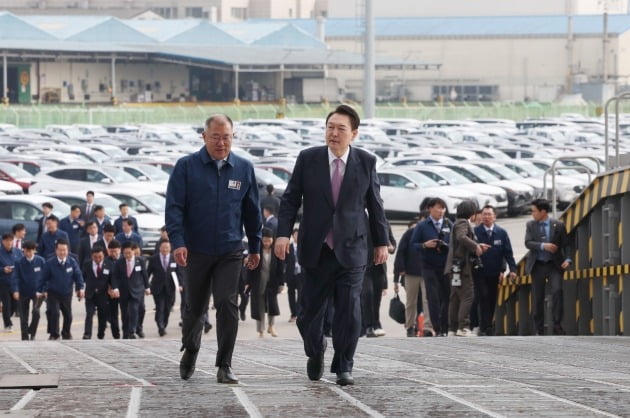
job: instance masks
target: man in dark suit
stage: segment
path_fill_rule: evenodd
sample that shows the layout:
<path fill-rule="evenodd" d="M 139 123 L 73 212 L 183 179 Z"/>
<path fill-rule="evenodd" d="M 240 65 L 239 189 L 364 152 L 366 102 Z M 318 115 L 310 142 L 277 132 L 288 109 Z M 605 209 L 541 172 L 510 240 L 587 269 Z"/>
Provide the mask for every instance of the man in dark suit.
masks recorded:
<path fill-rule="evenodd" d="M 94 216 L 95 203 L 94 200 L 94 192 L 90 190 L 86 194 L 86 202 L 81 209 L 81 216 L 84 222 L 91 221 Z"/>
<path fill-rule="evenodd" d="M 302 284 L 303 280 L 302 269 L 297 260 L 298 248 L 298 230 L 296 227 L 292 233 L 292 241 L 285 262 L 285 273 L 284 278 L 288 291 L 288 298 L 290 310 L 290 317 L 289 322 L 296 322 L 300 309 L 299 304 L 300 296 L 302 292 Z"/>
<path fill-rule="evenodd" d="M 566 334 L 561 325 L 563 314 L 563 294 L 562 289 L 563 273 L 572 263 L 571 257 L 573 253 L 571 244 L 568 238 L 565 226 L 561 221 L 551 218 L 548 214 L 551 210 L 551 204 L 546 199 L 537 199 L 532 202 L 532 220 L 526 224 L 525 245 L 528 249 L 526 265 L 526 273 L 532 275 L 532 296 L 533 304 L 532 309 L 535 328 L 538 335 L 544 335 L 544 297 L 546 280 L 548 279 L 551 285 L 552 303 L 553 331 L 554 336 Z"/>
<path fill-rule="evenodd" d="M 112 289 L 119 292 L 120 296 L 120 305 L 123 322 L 123 339 L 137 339 L 136 332 L 138 325 L 140 304 L 145 294 L 150 295 L 150 288 L 147 273 L 143 262 L 133 254 L 133 242 L 126 242 L 122 247 L 122 252 L 123 256 L 115 263 L 112 279 Z"/>
<path fill-rule="evenodd" d="M 79 246 L 78 253 L 78 260 L 80 265 L 83 266 L 87 260 L 89 260 L 91 255 L 91 251 L 94 246 L 98 244 L 100 246 L 106 251 L 107 249 L 102 241 L 102 237 L 98 235 L 98 229 L 97 225 L 95 221 L 88 221 L 86 225 L 86 231 L 87 235 L 81 239 Z"/>
<path fill-rule="evenodd" d="M 131 220 L 133 223 L 132 230 L 136 233 L 138 233 L 138 228 L 137 221 L 135 217 L 129 215 L 129 206 L 125 203 L 121 203 L 119 206 L 120 216 L 114 221 L 114 225 L 116 229 L 116 234 L 123 232 L 123 222 L 126 220 Z"/>
<path fill-rule="evenodd" d="M 98 245 L 91 248 L 91 259 L 86 260 L 82 267 L 82 273 L 86 287 L 85 293 L 86 309 L 86 316 L 83 339 L 91 339 L 93 319 L 96 310 L 98 321 L 97 339 L 103 339 L 109 315 L 108 297 L 107 293 L 110 277 L 113 271 L 113 262 L 105 257 L 105 249 Z"/>
<path fill-rule="evenodd" d="M 509 275 L 510 281 L 516 277 L 516 265 L 510 240 L 506 230 L 495 223 L 496 217 L 495 208 L 487 204 L 482 210 L 481 215 L 482 223 L 475 227 L 474 231 L 477 241 L 481 244 L 487 244 L 489 249 L 481 256 L 482 266 L 473 270 L 474 288 L 474 299 L 473 308 L 478 305 L 480 316 L 479 326 L 481 335 L 492 336 L 494 332 L 492 321 L 497 300 L 498 284 L 504 279 L 505 265 L 509 268 Z"/>
<path fill-rule="evenodd" d="M 263 217 L 264 221 L 263 223 L 263 227 L 272 230 L 274 237 L 277 235 L 278 220 L 274 213 L 272 207 L 266 206 L 263 210 Z"/>
<path fill-rule="evenodd" d="M 375 167 L 376 159 L 361 149 L 350 147 L 350 143 L 358 136 L 359 117 L 355 110 L 346 105 L 341 105 L 328 115 L 326 122 L 326 146 L 315 147 L 302 151 L 298 156 L 293 174 L 282 198 L 279 214 L 278 233 L 275 249 L 277 257 L 284 259 L 290 248 L 290 237 L 300 206 L 304 208 L 300 227 L 298 260 L 304 271 L 304 282 L 301 309 L 297 322 L 308 358 L 307 370 L 310 380 L 319 380 L 322 376 L 326 342 L 323 332 L 324 317 L 329 296 L 333 296 L 335 310 L 332 332 L 334 354 L 331 371 L 337 374 L 337 383 L 342 386 L 355 383 L 352 375 L 353 359 L 361 329 L 361 289 L 368 256 L 368 228 L 370 229 L 374 247 L 374 265 L 386 262 L 388 241 L 387 224 L 380 194 L 380 187 Z"/>
<path fill-rule="evenodd" d="M 176 292 L 182 289 L 182 268 L 176 264 L 171 254 L 171 246 L 169 241 L 162 240 L 160 244 L 159 252 L 155 253 L 149 260 L 147 269 L 147 273 L 150 279 L 150 287 L 155 303 L 155 320 L 158 327 L 158 331 L 160 336 L 166 335 L 166 330 L 171 309 L 175 302 Z M 177 288 L 173 277 L 173 273 L 177 279 Z"/>
<path fill-rule="evenodd" d="M 123 244 L 128 241 L 135 242 L 141 249 L 143 246 L 143 241 L 141 236 L 137 233 L 132 230 L 134 225 L 133 220 L 129 219 L 125 219 L 122 223 L 122 232 L 118 233 L 114 238 Z"/>
<path fill-rule="evenodd" d="M 103 235 L 104 231 L 104 226 L 109 224 L 110 226 L 112 223 L 110 217 L 105 214 L 105 208 L 101 205 L 94 205 L 94 216 L 92 219 L 96 221 L 98 227 L 98 231 L 99 235 Z"/>
<path fill-rule="evenodd" d="M 53 205 L 48 202 L 44 202 L 42 205 L 43 216 L 37 219 L 38 226 L 37 237 L 37 241 L 39 244 L 43 233 L 47 230 L 46 224 L 46 220 L 51 216 L 53 216 L 52 209 L 53 211 Z"/>

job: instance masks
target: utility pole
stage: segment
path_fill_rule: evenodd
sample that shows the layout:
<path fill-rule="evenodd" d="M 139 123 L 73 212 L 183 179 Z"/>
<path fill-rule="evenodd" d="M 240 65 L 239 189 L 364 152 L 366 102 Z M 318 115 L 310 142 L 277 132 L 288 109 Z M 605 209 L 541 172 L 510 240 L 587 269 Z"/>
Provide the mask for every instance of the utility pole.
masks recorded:
<path fill-rule="evenodd" d="M 365 46 L 364 51 L 364 95 L 363 106 L 365 118 L 375 118 L 375 103 L 376 99 L 375 88 L 375 42 L 374 19 L 374 9 L 373 0 L 365 0 L 365 38 L 364 42 Z"/>

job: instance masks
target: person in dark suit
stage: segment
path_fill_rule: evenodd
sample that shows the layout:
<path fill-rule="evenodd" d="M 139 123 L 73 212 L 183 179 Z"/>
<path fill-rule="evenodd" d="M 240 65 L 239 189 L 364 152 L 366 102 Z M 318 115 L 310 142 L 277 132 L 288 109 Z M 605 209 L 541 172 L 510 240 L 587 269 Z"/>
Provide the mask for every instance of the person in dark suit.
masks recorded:
<path fill-rule="evenodd" d="M 495 207 L 486 204 L 481 213 L 481 224 L 473 229 L 478 242 L 489 246 L 487 251 L 481 257 L 482 267 L 473 270 L 473 276 L 475 287 L 474 293 L 479 309 L 480 317 L 479 326 L 481 335 L 490 336 L 495 334 L 492 322 L 497 301 L 498 285 L 504 278 L 505 264 L 509 269 L 509 279 L 513 280 L 516 276 L 516 265 L 510 240 L 506 230 L 495 223 L 496 217 Z"/>
<path fill-rule="evenodd" d="M 46 300 L 49 323 L 50 340 L 55 340 L 59 339 L 59 321 L 60 311 L 63 315 L 63 324 L 60 336 L 64 339 L 72 339 L 71 331 L 72 317 L 72 306 L 73 284 L 79 301 L 85 296 L 85 286 L 81 271 L 75 258 L 69 256 L 69 244 L 67 240 L 63 239 L 58 239 L 55 244 L 55 255 L 47 260 L 44 269 L 42 277 L 42 287 L 39 293 L 45 293 L 47 296 Z"/>
<path fill-rule="evenodd" d="M 14 237 L 12 233 L 7 232 L 2 235 L 2 243 L 0 249 L 0 300 L 3 306 L 2 315 L 4 323 L 4 329 L 6 333 L 12 331 L 13 324 L 10 317 L 13 315 L 12 304 L 12 292 L 11 288 L 14 281 L 15 267 L 16 263 L 23 257 L 23 251 L 13 247 L 13 241 Z"/>
<path fill-rule="evenodd" d="M 300 310 L 299 299 L 302 292 L 302 284 L 303 280 L 302 269 L 297 259 L 298 249 L 298 230 L 296 227 L 292 233 L 292 241 L 285 262 L 285 273 L 284 280 L 287 286 L 287 290 L 290 312 L 290 317 L 289 322 L 296 322 Z"/>
<path fill-rule="evenodd" d="M 141 301 L 145 295 L 150 295 L 150 288 L 147 273 L 143 262 L 134 255 L 132 242 L 126 242 L 122 247 L 122 257 L 115 263 L 112 279 L 112 289 L 119 292 L 120 298 L 119 297 L 123 326 L 123 339 L 137 339 L 136 332 L 138 324 L 139 309 Z"/>
<path fill-rule="evenodd" d="M 538 335 L 544 335 L 544 297 L 546 280 L 551 283 L 553 331 L 553 335 L 564 335 L 565 332 L 561 325 L 563 314 L 563 293 L 562 289 L 563 273 L 572 263 L 571 257 L 573 250 L 566 231 L 564 223 L 549 216 L 551 209 L 549 201 L 542 199 L 537 199 L 532 202 L 532 219 L 526 224 L 525 245 L 529 251 L 527 255 L 525 271 L 532 276 L 532 309 L 535 328 Z"/>
<path fill-rule="evenodd" d="M 278 215 L 280 204 L 280 198 L 274 194 L 274 188 L 273 184 L 267 184 L 266 189 L 267 195 L 261 196 L 260 200 L 260 204 L 261 212 L 266 207 L 271 208 L 274 215 Z"/>
<path fill-rule="evenodd" d="M 107 255 L 106 259 L 112 264 L 112 273 L 109 277 L 108 290 L 107 292 L 108 296 L 108 303 L 109 309 L 108 320 L 111 326 L 112 337 L 115 339 L 120 339 L 119 306 L 120 308 L 120 291 L 113 288 L 113 269 L 116 263 L 121 257 L 121 243 L 112 238 L 107 247 Z"/>
<path fill-rule="evenodd" d="M 27 240 L 23 244 L 24 257 L 15 263 L 15 267 L 13 275 L 13 283 L 12 287 L 13 297 L 19 301 L 21 333 L 22 340 L 34 340 L 39 322 L 40 318 L 40 308 L 43 301 L 44 295 L 39 292 L 41 286 L 45 261 L 42 257 L 35 255 L 36 245 L 34 241 Z M 32 311 L 31 321 L 29 325 L 29 320 L 31 305 Z"/>
<path fill-rule="evenodd" d="M 122 232 L 118 233 L 114 238 L 123 244 L 129 241 L 134 242 L 141 248 L 143 247 L 143 241 L 141 236 L 137 233 L 133 231 L 134 222 L 130 219 L 125 219 L 122 223 Z"/>
<path fill-rule="evenodd" d="M 277 297 L 277 294 L 282 291 L 284 282 L 283 280 L 284 264 L 273 252 L 273 231 L 268 228 L 263 228 L 262 233 L 262 242 L 261 261 L 256 269 L 248 271 L 247 284 L 245 285 L 251 289 L 251 316 L 257 323 L 258 336 L 262 338 L 264 335 L 265 313 L 268 317 L 268 326 L 267 331 L 272 337 L 277 337 L 278 335 L 274 327 L 275 319 L 280 313 Z"/>
<path fill-rule="evenodd" d="M 46 259 L 47 259 L 55 255 L 57 241 L 61 239 L 69 243 L 69 238 L 66 232 L 62 231 L 58 228 L 59 220 L 55 215 L 50 215 L 46 220 L 46 232 L 43 233 L 37 249 L 38 254 Z"/>
<path fill-rule="evenodd" d="M 96 221 L 98 228 L 98 232 L 101 237 L 104 233 L 104 229 L 103 229 L 105 225 L 112 225 L 111 218 L 105 214 L 105 208 L 101 205 L 94 205 L 94 215 L 92 219 Z"/>
<path fill-rule="evenodd" d="M 59 229 L 67 233 L 70 244 L 70 250 L 73 255 L 78 255 L 79 248 L 83 231 L 83 222 L 80 218 L 80 205 L 72 205 L 70 214 L 59 221 Z"/>
<path fill-rule="evenodd" d="M 97 328 L 97 339 L 104 339 L 109 313 L 108 298 L 107 291 L 114 265 L 113 262 L 105 257 L 105 250 L 102 246 L 96 245 L 91 250 L 91 259 L 86 260 L 82 268 L 82 274 L 84 278 L 86 286 L 85 303 L 86 301 L 86 316 L 83 339 L 91 339 L 93 319 L 96 310 L 98 323 Z"/>
<path fill-rule="evenodd" d="M 98 235 L 98 229 L 97 225 L 95 221 L 88 221 L 85 228 L 87 235 L 81 239 L 77 255 L 79 263 L 82 267 L 85 264 L 86 260 L 89 260 L 91 256 L 91 251 L 93 247 L 97 244 L 103 248 L 106 253 L 107 248 L 102 241 L 102 237 Z"/>
<path fill-rule="evenodd" d="M 53 205 L 49 202 L 44 202 L 42 205 L 43 216 L 37 219 L 38 226 L 37 237 L 37 241 L 39 244 L 43 233 L 47 230 L 46 224 L 46 220 L 52 215 Z"/>
<path fill-rule="evenodd" d="M 361 289 L 368 256 L 368 228 L 370 229 L 374 248 L 374 265 L 383 264 L 387 258 L 388 232 L 376 169 L 376 159 L 365 151 L 349 146 L 358 134 L 359 116 L 350 106 L 340 105 L 326 117 L 326 146 L 312 147 L 299 153 L 292 176 L 281 200 L 275 250 L 278 257 L 284 260 L 290 249 L 290 237 L 300 206 L 304 209 L 299 231 L 299 246 L 298 260 L 304 271 L 304 283 L 301 312 L 297 322 L 308 358 L 307 370 L 310 380 L 318 380 L 322 377 L 326 340 L 323 334 L 323 323 L 328 298 L 332 294 L 335 311 L 332 332 L 333 344 L 335 351 L 330 371 L 337 374 L 337 384 L 342 385 L 355 384 L 352 375 L 353 359 L 361 329 Z"/>
<path fill-rule="evenodd" d="M 243 243 L 243 228 L 247 234 L 249 251 L 248 268 L 253 269 L 259 264 L 262 218 L 259 205 L 258 188 L 252 163 L 230 151 L 233 139 L 233 121 L 226 115 L 214 115 L 206 120 L 203 133 L 204 147 L 198 151 L 178 160 L 169 179 L 166 196 L 166 224 L 175 259 L 178 264 L 186 267 L 184 282 L 186 305 L 183 316 L 182 337 L 182 348 L 184 352 L 180 361 L 180 377 L 185 380 L 192 377 L 201 343 L 203 315 L 207 311 L 211 294 L 216 308 L 218 349 L 215 364 L 218 368 L 217 383 L 233 384 L 239 381 L 230 368 L 238 327 L 239 317 L 237 303 L 237 292 L 242 263 Z"/>
<path fill-rule="evenodd" d="M 170 312 L 175 302 L 176 292 L 181 290 L 182 276 L 182 268 L 176 264 L 171 254 L 171 245 L 169 241 L 161 240 L 159 252 L 155 253 L 149 260 L 147 269 L 147 273 L 150 279 L 150 287 L 155 303 L 155 319 L 158 329 L 159 336 L 165 336 L 168 323 Z M 177 288 L 173 275 L 177 278 Z"/>
<path fill-rule="evenodd" d="M 135 217 L 129 215 L 129 208 L 127 204 L 123 202 L 119 206 L 120 216 L 114 221 L 114 225 L 116 229 L 116 234 L 123 232 L 123 224 L 125 220 L 132 220 L 133 224 L 132 228 L 133 232 L 138 233 L 138 226 L 137 221 Z"/>
<path fill-rule="evenodd" d="M 274 237 L 276 236 L 278 224 L 278 220 L 274 213 L 272 207 L 266 206 L 263 210 L 263 227 L 271 230 Z"/>
<path fill-rule="evenodd" d="M 94 192 L 90 190 L 86 194 L 86 202 L 81 209 L 81 216 L 84 222 L 86 223 L 94 218 L 94 211 L 95 207 L 94 196 Z"/>

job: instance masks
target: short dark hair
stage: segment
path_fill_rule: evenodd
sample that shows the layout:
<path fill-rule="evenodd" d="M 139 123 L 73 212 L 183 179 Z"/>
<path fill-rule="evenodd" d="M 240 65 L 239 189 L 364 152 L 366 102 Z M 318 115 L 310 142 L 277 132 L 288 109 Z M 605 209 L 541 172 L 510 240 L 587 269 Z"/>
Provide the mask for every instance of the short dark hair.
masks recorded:
<path fill-rule="evenodd" d="M 158 243 L 158 247 L 161 247 L 162 244 L 167 243 L 170 245 L 170 241 L 167 239 L 160 239 Z"/>
<path fill-rule="evenodd" d="M 267 184 L 266 186 L 266 190 L 268 194 L 272 194 L 274 190 L 274 185 L 272 184 Z"/>
<path fill-rule="evenodd" d="M 266 210 L 272 214 L 275 214 L 275 210 L 273 206 L 269 205 L 264 205 L 263 208 L 263 210 Z"/>
<path fill-rule="evenodd" d="M 225 119 L 233 129 L 233 122 L 231 118 L 227 115 L 218 113 L 220 114 L 215 114 L 206 119 L 204 127 L 206 130 L 210 127 L 211 123 L 215 121 L 216 120 Z"/>
<path fill-rule="evenodd" d="M 166 232 L 167 230 L 167 229 L 166 225 L 163 225 L 160 229 L 161 232 Z"/>
<path fill-rule="evenodd" d="M 95 220 L 91 220 L 86 223 L 86 229 L 92 225 L 94 225 L 98 226 L 97 222 Z"/>
<path fill-rule="evenodd" d="M 6 233 L 2 234 L 2 239 L 3 241 L 9 239 L 13 240 L 14 236 L 11 232 L 4 232 Z"/>
<path fill-rule="evenodd" d="M 121 247 L 123 251 L 124 250 L 128 248 L 131 249 L 133 249 L 133 242 L 131 241 L 127 241 L 123 243 Z"/>
<path fill-rule="evenodd" d="M 131 247 L 133 250 L 138 249 L 140 248 L 139 244 L 137 242 L 131 241 Z"/>
<path fill-rule="evenodd" d="M 26 229 L 25 225 L 21 223 L 16 223 L 18 224 L 14 224 L 11 231 L 12 231 L 13 235 L 14 234 L 19 231 L 24 230 Z"/>
<path fill-rule="evenodd" d="M 52 203 L 48 202 L 45 202 L 40 206 L 45 207 L 46 207 L 50 209 L 53 209 L 53 207 Z"/>
<path fill-rule="evenodd" d="M 124 203 L 120 203 L 118 207 L 120 209 L 122 209 L 124 207 L 128 207 L 128 204 L 123 202 Z"/>
<path fill-rule="evenodd" d="M 59 238 L 55 243 L 55 248 L 59 247 L 61 245 L 65 245 L 69 247 L 69 241 L 63 238 Z"/>
<path fill-rule="evenodd" d="M 54 215 L 50 215 L 47 219 L 46 217 L 46 222 L 49 221 L 54 221 L 58 223 L 59 221 L 59 219 Z"/>
<path fill-rule="evenodd" d="M 91 250 L 90 254 L 94 254 L 99 252 L 104 253 L 105 250 L 104 249 L 101 245 L 94 245 Z"/>
<path fill-rule="evenodd" d="M 274 236 L 273 230 L 269 228 L 263 228 L 262 231 L 262 237 L 265 238 L 273 238 Z"/>
<path fill-rule="evenodd" d="M 81 210 L 79 209 L 81 209 L 79 205 L 75 204 L 74 203 L 71 207 L 71 212 L 77 209 Z"/>
<path fill-rule="evenodd" d="M 114 239 L 110 241 L 108 245 L 108 249 L 110 249 L 121 248 L 122 246 L 119 240 Z"/>
<path fill-rule="evenodd" d="M 37 244 L 35 241 L 31 240 L 27 240 L 23 242 L 22 247 L 24 249 L 34 250 L 37 248 Z"/>
<path fill-rule="evenodd" d="M 426 208 L 429 209 L 437 205 L 439 205 L 446 209 L 447 205 L 445 201 L 441 198 L 437 197 L 432 197 L 427 200 L 426 204 Z"/>
<path fill-rule="evenodd" d="M 472 200 L 463 200 L 457 207 L 456 214 L 456 218 L 463 219 L 468 219 L 472 216 L 476 214 L 478 209 L 478 205 L 476 201 Z"/>
<path fill-rule="evenodd" d="M 533 200 L 531 203 L 531 205 L 536 207 L 539 211 L 544 211 L 548 213 L 551 211 L 551 205 L 549 201 L 545 199 L 541 198 L 540 198 Z"/>
<path fill-rule="evenodd" d="M 125 219 L 124 222 L 125 223 L 133 228 L 134 224 L 133 220 L 129 219 Z"/>
<path fill-rule="evenodd" d="M 94 191 L 90 190 L 86 192 L 86 196 L 89 195 L 93 196 L 95 195 Z"/>
<path fill-rule="evenodd" d="M 496 209 L 493 205 L 487 204 L 486 205 L 485 204 L 481 210 L 482 211 L 486 209 L 491 209 L 494 214 L 496 214 Z"/>
<path fill-rule="evenodd" d="M 93 209 L 94 212 L 96 212 L 100 210 L 104 210 L 104 207 L 101 205 L 95 205 Z"/>
<path fill-rule="evenodd" d="M 115 226 L 110 224 L 111 223 L 106 223 L 103 227 L 103 233 L 107 232 L 111 232 L 115 233 L 116 231 L 116 230 Z"/>
<path fill-rule="evenodd" d="M 360 122 L 360 118 L 358 114 L 355 109 L 348 105 L 342 104 L 328 114 L 325 121 L 326 125 L 332 115 L 337 114 L 345 115 L 349 117 L 352 131 L 358 129 Z"/>

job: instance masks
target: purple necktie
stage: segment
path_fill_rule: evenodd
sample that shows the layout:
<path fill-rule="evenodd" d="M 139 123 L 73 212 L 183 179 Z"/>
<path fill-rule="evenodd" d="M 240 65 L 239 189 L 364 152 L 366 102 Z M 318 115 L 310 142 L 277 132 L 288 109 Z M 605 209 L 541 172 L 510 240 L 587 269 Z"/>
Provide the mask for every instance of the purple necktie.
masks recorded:
<path fill-rule="evenodd" d="M 341 165 L 342 161 L 339 157 L 333 160 L 334 165 L 333 174 L 332 173 L 331 183 L 333 202 L 336 207 L 338 199 L 342 181 L 343 181 L 343 175 L 341 171 Z M 326 237 L 326 243 L 332 250 L 334 247 L 334 243 L 333 232 L 332 227 Z"/>

